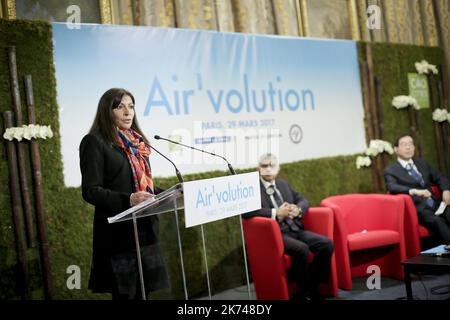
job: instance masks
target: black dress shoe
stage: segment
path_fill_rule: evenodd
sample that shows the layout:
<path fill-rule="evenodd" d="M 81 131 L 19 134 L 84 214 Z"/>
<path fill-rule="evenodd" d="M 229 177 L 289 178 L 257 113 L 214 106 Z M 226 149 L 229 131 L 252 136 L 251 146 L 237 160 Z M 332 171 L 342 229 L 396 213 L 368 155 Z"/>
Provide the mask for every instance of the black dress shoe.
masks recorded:
<path fill-rule="evenodd" d="M 311 288 L 308 293 L 308 297 L 313 301 L 318 301 L 323 300 L 323 298 L 320 294 L 319 285 L 316 285 Z"/>

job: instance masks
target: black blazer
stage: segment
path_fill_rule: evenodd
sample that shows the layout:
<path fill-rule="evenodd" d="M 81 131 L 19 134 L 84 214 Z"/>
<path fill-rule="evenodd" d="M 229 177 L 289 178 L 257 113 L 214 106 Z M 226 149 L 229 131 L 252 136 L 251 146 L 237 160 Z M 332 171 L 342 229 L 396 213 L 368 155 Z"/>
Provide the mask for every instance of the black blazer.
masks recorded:
<path fill-rule="evenodd" d="M 130 253 L 130 260 L 136 253 L 133 226 L 131 221 L 109 224 L 106 219 L 130 208 L 129 200 L 131 193 L 135 192 L 131 168 L 125 152 L 119 147 L 107 143 L 99 136 L 90 133 L 82 139 L 79 150 L 80 156 L 80 166 L 82 177 L 82 195 L 85 201 L 95 206 L 93 234 L 93 254 L 89 287 L 95 292 L 111 292 L 114 279 L 117 273 L 114 269 L 112 260 Z M 158 241 L 159 226 L 157 215 L 138 220 L 139 237 L 141 246 L 157 245 Z"/>
<path fill-rule="evenodd" d="M 400 194 L 398 193 L 409 194 L 410 189 L 424 189 L 414 178 L 410 176 L 405 168 L 397 161 L 396 162 L 387 167 L 383 172 L 387 189 L 391 194 Z M 442 191 L 446 190 L 450 190 L 450 184 L 448 179 L 440 173 L 431 167 L 429 163 L 423 159 L 419 158 L 413 158 L 414 164 L 422 175 L 425 183 L 425 188 L 431 192 L 431 184 L 437 184 Z M 413 200 L 418 212 L 422 212 L 426 205 L 426 199 L 416 196 L 412 196 Z"/>
<path fill-rule="evenodd" d="M 277 188 L 280 192 L 282 196 L 284 201 L 289 203 L 294 204 L 301 208 L 303 214 L 302 217 L 306 215 L 309 208 L 309 201 L 300 194 L 293 189 L 286 180 L 280 179 L 276 179 L 275 182 Z M 272 208 L 274 208 L 269 196 L 267 195 L 266 190 L 262 182 L 260 182 L 261 196 L 261 204 L 262 208 L 242 215 L 245 218 L 250 218 L 255 216 L 259 216 L 271 218 L 272 214 Z M 281 232 L 286 232 L 290 230 L 288 224 L 283 221 L 280 224 Z M 301 222 L 301 218 L 296 217 L 293 220 L 299 227 L 303 229 L 303 226 Z"/>

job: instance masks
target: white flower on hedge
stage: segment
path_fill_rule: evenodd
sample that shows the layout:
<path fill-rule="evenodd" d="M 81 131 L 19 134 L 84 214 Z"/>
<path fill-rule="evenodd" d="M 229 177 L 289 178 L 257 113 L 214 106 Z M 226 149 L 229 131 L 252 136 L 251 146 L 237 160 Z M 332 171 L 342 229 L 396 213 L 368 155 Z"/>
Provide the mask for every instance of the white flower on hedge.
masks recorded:
<path fill-rule="evenodd" d="M 7 128 L 4 133 L 3 136 L 4 139 L 11 141 L 14 139 L 14 135 L 13 128 Z"/>
<path fill-rule="evenodd" d="M 436 66 L 434 65 L 429 65 L 429 71 L 430 69 L 433 74 L 438 74 L 438 70 Z"/>
<path fill-rule="evenodd" d="M 386 141 L 384 148 L 385 152 L 386 152 L 392 155 L 394 152 L 394 150 L 391 144 L 387 142 Z"/>
<path fill-rule="evenodd" d="M 39 130 L 40 134 L 40 137 L 44 139 L 48 138 L 52 138 L 53 137 L 53 133 L 50 126 L 41 126 Z"/>
<path fill-rule="evenodd" d="M 439 122 L 443 122 L 448 120 L 449 113 L 448 113 L 446 109 L 436 109 L 433 111 L 432 118 L 433 120 Z"/>
<path fill-rule="evenodd" d="M 23 137 L 28 140 L 31 140 L 31 138 L 36 138 L 36 133 L 35 126 L 33 125 L 28 125 L 30 126 L 23 125 L 22 128 L 23 126 L 24 133 Z"/>
<path fill-rule="evenodd" d="M 371 164 L 372 163 L 370 157 L 358 156 L 356 160 L 356 165 L 357 169 L 360 169 L 362 167 L 369 167 Z"/>
<path fill-rule="evenodd" d="M 28 127 L 30 128 L 30 133 L 31 137 L 36 139 L 37 138 L 38 138 L 39 125 L 30 124 Z"/>
<path fill-rule="evenodd" d="M 377 154 L 382 153 L 384 150 L 384 145 L 382 140 L 371 140 L 369 144 L 369 149 L 375 149 L 377 152 Z"/>
<path fill-rule="evenodd" d="M 393 98 L 392 103 L 393 106 L 398 109 L 406 108 L 406 107 L 410 106 L 414 107 L 414 109 L 418 110 L 421 108 L 420 107 L 416 99 L 410 96 L 401 95 Z"/>
<path fill-rule="evenodd" d="M 416 69 L 419 74 L 429 74 L 430 70 L 432 74 L 438 74 L 438 70 L 436 66 L 428 63 L 426 60 L 422 60 L 421 62 L 416 62 L 415 65 Z"/>
<path fill-rule="evenodd" d="M 43 126 L 38 126 L 37 135 L 38 138 L 46 139 L 46 134 L 45 127 Z"/>
<path fill-rule="evenodd" d="M 384 152 L 391 154 L 394 152 L 392 146 L 389 142 L 382 140 L 374 139 L 376 140 L 371 140 L 369 144 L 369 148 L 366 149 L 365 154 L 368 156 L 376 156 L 381 153 Z"/>
<path fill-rule="evenodd" d="M 13 137 L 19 141 L 21 141 L 23 138 L 24 133 L 24 129 L 19 127 L 14 127 L 12 128 L 13 130 Z"/>
<path fill-rule="evenodd" d="M 52 132 L 51 126 L 47 126 L 47 136 L 48 138 L 52 138 L 54 136 L 53 131 Z"/>
<path fill-rule="evenodd" d="M 6 129 L 3 135 L 4 139 L 11 141 L 14 139 L 20 141 L 24 138 L 28 140 L 40 138 L 44 139 L 53 137 L 53 133 L 50 126 L 43 126 L 31 124 L 29 125 L 24 125 L 21 127 L 13 127 Z"/>
<path fill-rule="evenodd" d="M 366 156 L 376 156 L 378 153 L 378 149 L 374 148 L 369 148 L 371 147 L 367 148 L 365 152 Z"/>

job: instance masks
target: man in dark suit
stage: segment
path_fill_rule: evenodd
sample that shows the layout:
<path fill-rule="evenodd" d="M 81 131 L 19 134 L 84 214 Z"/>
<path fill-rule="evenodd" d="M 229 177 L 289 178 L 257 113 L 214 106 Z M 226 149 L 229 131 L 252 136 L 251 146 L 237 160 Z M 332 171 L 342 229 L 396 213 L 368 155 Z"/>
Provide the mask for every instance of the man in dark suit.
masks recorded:
<path fill-rule="evenodd" d="M 424 159 L 414 158 L 415 147 L 413 138 L 409 135 L 405 134 L 398 137 L 394 143 L 394 150 L 398 158 L 396 162 L 387 167 L 384 171 L 384 177 L 388 191 L 393 194 L 409 194 L 412 198 L 416 207 L 420 224 L 431 230 L 444 244 L 450 244 L 450 185 L 449 180 L 440 173 L 431 167 Z M 440 203 L 431 192 L 431 184 L 438 185 L 442 193 L 442 200 L 447 206 L 443 213 L 439 215 L 435 214 L 440 205 Z"/>
<path fill-rule="evenodd" d="M 284 245 L 285 253 L 291 256 L 293 261 L 291 269 L 288 272 L 288 279 L 295 279 L 297 285 L 298 291 L 294 298 L 302 299 L 320 299 L 319 284 L 328 282 L 330 271 L 331 258 L 334 248 L 332 240 L 304 229 L 301 220 L 304 215 L 308 213 L 309 204 L 308 200 L 298 193 L 290 186 L 288 182 L 282 179 L 277 179 L 277 175 L 279 171 L 279 165 L 276 157 L 272 154 L 266 154 L 261 157 L 259 163 L 261 198 L 262 209 L 244 214 L 244 218 L 248 218 L 256 216 L 260 216 L 278 220 L 281 231 Z M 312 264 L 308 265 L 307 259 L 310 250 L 315 254 Z"/>

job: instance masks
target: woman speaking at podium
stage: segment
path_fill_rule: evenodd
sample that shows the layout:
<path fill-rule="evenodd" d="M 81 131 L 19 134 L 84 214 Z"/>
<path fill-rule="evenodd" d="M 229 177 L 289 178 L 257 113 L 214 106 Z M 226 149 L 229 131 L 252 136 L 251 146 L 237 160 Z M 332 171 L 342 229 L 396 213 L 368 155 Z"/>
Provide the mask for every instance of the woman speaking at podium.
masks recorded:
<path fill-rule="evenodd" d="M 135 114 L 135 100 L 132 94 L 125 89 L 113 88 L 105 92 L 100 99 L 94 121 L 88 134 L 82 139 L 79 150 L 80 154 L 80 166 L 82 177 L 82 195 L 85 201 L 95 206 L 93 237 L 93 253 L 89 285 L 89 289 L 96 293 L 111 292 L 113 299 L 140 299 L 142 296 L 132 221 L 109 224 L 107 219 L 144 201 L 158 193 L 153 184 L 149 158 L 151 149 L 148 141 L 139 126 Z M 138 219 L 138 228 L 146 297 L 149 292 L 168 287 L 168 279 L 163 258 L 159 246 L 159 220 L 157 215 Z"/>

